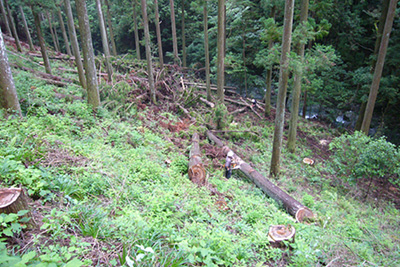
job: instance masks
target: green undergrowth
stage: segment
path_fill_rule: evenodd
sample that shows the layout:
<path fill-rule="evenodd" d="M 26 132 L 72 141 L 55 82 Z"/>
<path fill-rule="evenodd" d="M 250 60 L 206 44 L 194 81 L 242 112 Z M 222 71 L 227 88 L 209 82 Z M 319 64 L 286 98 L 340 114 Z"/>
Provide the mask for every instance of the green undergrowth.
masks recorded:
<path fill-rule="evenodd" d="M 304 165 L 301 159 L 315 155 L 310 147 L 301 139 L 296 154 L 290 154 L 283 149 L 282 174 L 271 180 L 315 212 L 317 216 L 316 222 L 299 224 L 282 207 L 235 170 L 232 179 L 225 180 L 222 169 L 214 169 L 210 163 L 207 167 L 209 182 L 224 196 L 225 206 L 217 205 L 219 199 L 206 187 L 200 187 L 190 181 L 187 175 L 188 152 L 190 147 L 190 137 L 196 130 L 204 135 L 204 128 L 194 125 L 185 132 L 175 133 L 167 131 L 155 122 L 141 122 L 137 117 L 148 118 L 149 110 L 138 110 L 126 101 L 122 107 L 111 102 L 119 94 L 107 93 L 108 106 L 99 109 L 94 116 L 84 100 L 57 97 L 56 93 L 84 97 L 81 88 L 72 84 L 65 88 L 56 88 L 37 80 L 30 74 L 20 71 L 13 76 L 22 102 L 24 118 L 0 119 L 0 179 L 3 187 L 22 186 L 33 201 L 38 228 L 32 232 L 32 238 L 22 245 L 15 241 L 22 239 L 24 229 L 17 227 L 24 221 L 18 216 L 0 218 L 0 229 L 3 234 L 0 240 L 0 266 L 122 266 L 269 266 L 284 262 L 287 266 L 394 266 L 400 264 L 399 233 L 400 214 L 390 203 L 361 201 L 348 195 L 343 189 L 331 187 L 330 178 L 337 172 L 326 161 L 320 160 L 313 166 Z M 224 136 L 235 150 L 243 155 L 259 172 L 268 177 L 273 131 L 273 124 L 264 124 L 232 122 L 229 129 L 238 131 Z M 290 224 L 297 228 L 295 242 L 285 244 L 281 249 L 270 246 L 267 235 L 270 225 Z M 318 125 L 302 121 L 304 132 L 314 138 L 323 138 L 328 133 Z M 180 149 L 170 142 L 170 138 L 181 138 L 185 148 Z M 180 121 L 178 116 L 167 112 L 162 115 L 174 123 Z M 115 92 L 125 92 L 129 89 L 125 83 L 114 87 Z"/>

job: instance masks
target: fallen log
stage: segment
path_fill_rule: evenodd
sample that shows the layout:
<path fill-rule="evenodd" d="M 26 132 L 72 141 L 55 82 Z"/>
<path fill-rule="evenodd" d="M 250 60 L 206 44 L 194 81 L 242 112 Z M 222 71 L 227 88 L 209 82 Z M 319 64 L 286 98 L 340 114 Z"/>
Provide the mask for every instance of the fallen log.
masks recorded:
<path fill-rule="evenodd" d="M 189 168 L 188 173 L 190 180 L 195 183 L 199 185 L 205 185 L 207 181 L 206 180 L 206 172 L 204 167 L 202 161 L 199 144 L 199 135 L 196 133 L 194 133 L 192 139 L 192 147 L 190 153 L 189 163 L 188 168 Z"/>
<path fill-rule="evenodd" d="M 214 108 L 215 104 L 201 97 L 198 99 L 212 108 Z"/>
<path fill-rule="evenodd" d="M 260 188 L 269 196 L 282 205 L 286 209 L 288 213 L 295 217 L 297 221 L 302 222 L 307 218 L 311 219 L 315 218 L 313 212 L 308 208 L 293 198 L 277 186 L 272 183 L 240 158 L 235 152 L 234 154 L 233 161 L 236 163 L 240 171 Z M 231 149 L 223 144 L 223 142 L 216 137 L 211 131 L 207 131 L 207 135 L 210 140 L 214 141 L 216 145 L 223 148 L 223 153 L 227 154 Z"/>
<path fill-rule="evenodd" d="M 244 106 L 250 109 L 261 119 L 263 118 L 256 112 L 252 106 L 252 105 L 249 104 L 243 101 L 241 101 L 241 102 L 230 99 L 225 97 L 225 99 L 223 100 L 230 102 L 240 105 Z M 237 112 L 239 112 L 243 111 L 241 110 L 239 111 Z"/>
<path fill-rule="evenodd" d="M 8 214 L 13 213 L 17 214 L 19 211 L 26 210 L 30 211 L 22 217 L 26 217 L 26 225 L 33 227 L 35 226 L 35 222 L 33 221 L 31 212 L 27 202 L 27 200 L 22 188 L 0 188 L 0 213 Z"/>

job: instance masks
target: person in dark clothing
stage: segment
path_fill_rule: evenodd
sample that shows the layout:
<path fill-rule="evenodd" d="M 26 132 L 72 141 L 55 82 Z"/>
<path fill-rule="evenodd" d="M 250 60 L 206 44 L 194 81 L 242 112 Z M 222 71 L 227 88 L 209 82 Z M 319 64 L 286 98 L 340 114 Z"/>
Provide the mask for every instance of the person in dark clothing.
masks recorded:
<path fill-rule="evenodd" d="M 228 180 L 231 177 L 232 173 L 232 164 L 233 154 L 235 154 L 231 151 L 229 151 L 226 158 L 225 169 L 225 176 Z"/>

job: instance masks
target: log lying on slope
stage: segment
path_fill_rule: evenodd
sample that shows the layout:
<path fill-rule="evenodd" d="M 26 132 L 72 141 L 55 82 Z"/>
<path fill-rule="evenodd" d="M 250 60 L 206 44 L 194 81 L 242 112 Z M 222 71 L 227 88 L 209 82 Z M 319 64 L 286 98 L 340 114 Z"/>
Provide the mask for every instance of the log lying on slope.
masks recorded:
<path fill-rule="evenodd" d="M 284 208 L 288 211 L 288 213 L 295 217 L 297 221 L 302 222 L 307 218 L 311 219 L 315 217 L 312 211 L 293 198 L 277 186 L 275 185 L 263 176 L 257 171 L 253 169 L 250 165 L 245 162 L 238 156 L 234 152 L 234 160 L 241 171 L 260 188 L 269 196 L 278 202 L 282 204 Z M 210 140 L 214 141 L 216 145 L 223 148 L 223 151 L 226 155 L 231 149 L 223 144 L 212 132 L 208 131 L 207 135 Z"/>
<path fill-rule="evenodd" d="M 199 185 L 205 185 L 206 181 L 206 172 L 202 162 L 199 144 L 199 135 L 196 133 L 194 133 L 192 139 L 192 147 L 190 153 L 189 166 L 188 174 L 191 181 Z"/>

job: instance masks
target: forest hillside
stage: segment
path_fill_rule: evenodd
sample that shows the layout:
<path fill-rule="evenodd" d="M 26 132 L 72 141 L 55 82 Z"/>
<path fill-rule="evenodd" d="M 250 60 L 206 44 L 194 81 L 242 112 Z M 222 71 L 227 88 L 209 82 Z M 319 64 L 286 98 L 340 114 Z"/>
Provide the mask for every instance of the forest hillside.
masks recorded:
<path fill-rule="evenodd" d="M 31 53 L 23 42 L 23 53 L 17 52 L 13 39 L 8 37 L 5 41 L 23 116 L 0 116 L 0 182 L 2 188 L 21 187 L 26 197 L 29 211 L 0 215 L 0 266 L 400 266 L 400 194 L 398 184 L 399 150 L 383 138 L 373 139 L 359 133 L 343 134 L 325 123 L 299 118 L 298 147 L 294 153 L 286 152 L 286 124 L 283 145 L 281 171 L 277 177 L 269 177 L 275 110 L 265 119 L 261 102 L 253 107 L 250 101 L 227 89 L 225 106 L 205 100 L 204 81 L 197 77 L 195 70 L 167 64 L 163 70 L 155 66 L 155 83 L 157 90 L 157 104 L 152 103 L 149 91 L 145 62 L 126 54 L 110 58 L 114 69 L 113 80 L 108 82 L 104 58 L 96 57 L 101 105 L 94 114 L 89 106 L 70 57 L 62 53 L 49 52 L 53 73 L 46 75 L 38 46 Z M 262 175 L 313 211 L 316 218 L 299 223 L 279 203 L 267 195 L 238 170 L 234 170 L 231 178 L 226 180 L 224 172 L 225 153 L 206 137 L 208 129 Z M 188 178 L 188 164 L 194 133 L 199 133 L 200 155 L 207 173 L 205 182 L 196 183 Z M 268 237 L 269 228 L 274 225 L 289 225 L 296 230 L 295 239 L 274 245 Z M 304 163 L 305 157 L 314 160 L 312 165 Z"/>

